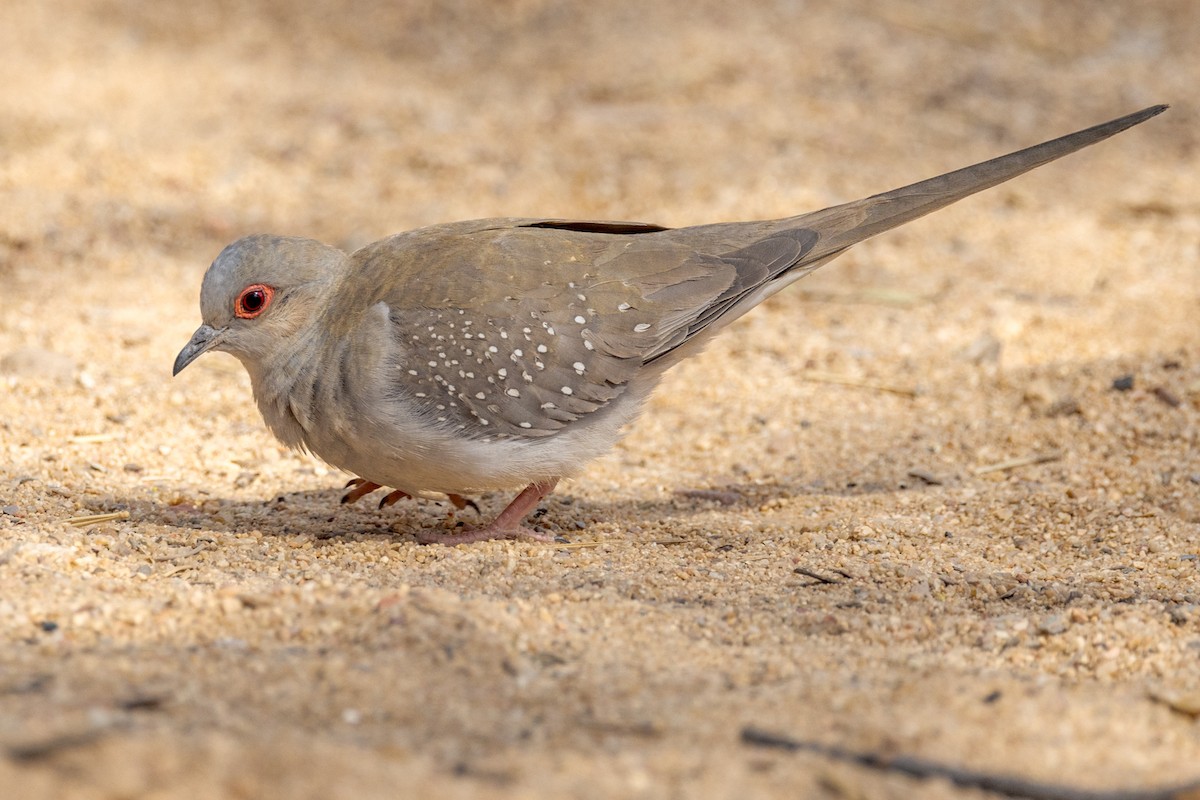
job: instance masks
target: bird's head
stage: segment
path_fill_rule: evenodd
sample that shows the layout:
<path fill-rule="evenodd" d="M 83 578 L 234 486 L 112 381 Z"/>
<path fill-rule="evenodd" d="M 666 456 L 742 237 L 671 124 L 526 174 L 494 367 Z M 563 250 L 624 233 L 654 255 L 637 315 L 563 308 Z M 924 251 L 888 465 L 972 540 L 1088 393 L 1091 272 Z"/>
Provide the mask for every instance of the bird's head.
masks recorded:
<path fill-rule="evenodd" d="M 314 240 L 261 234 L 242 238 L 227 246 L 212 263 L 203 279 L 200 302 L 203 322 L 177 356 L 173 368 L 174 376 L 208 350 L 221 350 L 237 356 L 251 372 L 278 359 L 297 334 L 311 328 L 319 312 L 326 291 L 346 258 L 343 252 Z"/>

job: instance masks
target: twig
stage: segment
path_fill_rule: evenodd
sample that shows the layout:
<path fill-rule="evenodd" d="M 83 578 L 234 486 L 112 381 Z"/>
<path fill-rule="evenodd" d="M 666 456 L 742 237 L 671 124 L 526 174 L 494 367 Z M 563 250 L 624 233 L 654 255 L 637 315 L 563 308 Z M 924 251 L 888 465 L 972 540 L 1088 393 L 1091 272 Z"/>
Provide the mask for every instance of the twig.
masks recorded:
<path fill-rule="evenodd" d="M 171 561 L 181 558 L 186 558 L 197 554 L 207 549 L 208 547 L 207 543 L 202 542 L 191 548 L 185 550 L 181 549 L 174 552 L 154 556 L 153 560 L 158 562 Z"/>
<path fill-rule="evenodd" d="M 974 474 L 979 475 L 999 471 L 1004 471 L 1026 466 L 1060 460 L 1064 456 L 1059 450 L 1050 452 L 1014 458 L 977 467 L 973 470 Z"/>
<path fill-rule="evenodd" d="M 920 779 L 943 778 L 960 787 L 979 789 L 1010 797 L 1032 800 L 1186 800 L 1200 789 L 1200 780 L 1168 787 L 1147 789 L 1095 790 L 1042 782 L 1016 776 L 977 771 L 906 755 L 889 756 L 873 751 L 859 751 L 813 741 L 793 739 L 751 727 L 742 729 L 741 739 L 744 744 L 784 750 L 790 752 L 808 752 L 884 772 L 894 772 Z"/>
<path fill-rule="evenodd" d="M 796 567 L 793 572 L 804 576 L 812 578 L 820 584 L 838 584 L 842 582 L 835 578 L 825 575 L 804 567 Z M 811 586 L 812 584 L 807 584 Z"/>
<path fill-rule="evenodd" d="M 130 513 L 126 511 L 88 515 L 69 518 L 65 522 L 70 525 L 78 527 L 87 526 L 117 520 L 124 520 L 130 518 Z"/>
<path fill-rule="evenodd" d="M 6 748 L 8 757 L 14 761 L 31 762 L 48 758 L 60 752 L 88 745 L 100 738 L 106 731 L 109 726 L 97 726 L 82 730 L 61 734 L 42 740 L 10 745 Z"/>
<path fill-rule="evenodd" d="M 68 442 L 75 444 L 106 443 L 122 438 L 118 434 L 104 433 L 98 433 L 94 434 L 87 434 L 75 435 L 68 437 Z"/>
<path fill-rule="evenodd" d="M 930 471 L 918 468 L 914 468 L 907 472 L 907 476 L 917 479 L 931 486 L 939 486 L 943 485 L 943 480 L 939 478 Z"/>
<path fill-rule="evenodd" d="M 553 549 L 562 550 L 568 550 L 590 548 L 606 545 L 634 544 L 638 545 L 653 544 L 663 546 L 685 544 L 691 540 L 683 538 L 670 538 L 668 539 L 654 539 L 646 541 L 635 541 L 623 542 L 619 540 L 603 541 L 599 540 L 575 542 L 560 542 L 553 545 Z"/>
<path fill-rule="evenodd" d="M 662 736 L 664 731 L 663 727 L 660 723 L 653 721 L 626 722 L 586 719 L 581 722 L 583 726 L 600 733 L 655 738 Z"/>
<path fill-rule="evenodd" d="M 915 399 L 918 393 L 915 389 L 861 379 L 850 376 L 828 373 L 812 370 L 804 370 L 799 376 L 801 380 L 862 388 L 891 393 Z"/>

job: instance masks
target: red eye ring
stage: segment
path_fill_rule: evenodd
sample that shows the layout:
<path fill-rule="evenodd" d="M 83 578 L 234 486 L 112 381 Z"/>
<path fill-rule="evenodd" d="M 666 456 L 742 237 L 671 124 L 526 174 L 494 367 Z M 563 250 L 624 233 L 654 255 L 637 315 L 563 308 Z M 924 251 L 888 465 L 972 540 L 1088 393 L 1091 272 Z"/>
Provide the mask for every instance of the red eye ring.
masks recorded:
<path fill-rule="evenodd" d="M 252 319 L 262 314 L 267 308 L 271 302 L 275 291 L 273 287 L 262 284 L 254 284 L 244 288 L 234 303 L 234 313 L 238 318 L 247 319 Z"/>

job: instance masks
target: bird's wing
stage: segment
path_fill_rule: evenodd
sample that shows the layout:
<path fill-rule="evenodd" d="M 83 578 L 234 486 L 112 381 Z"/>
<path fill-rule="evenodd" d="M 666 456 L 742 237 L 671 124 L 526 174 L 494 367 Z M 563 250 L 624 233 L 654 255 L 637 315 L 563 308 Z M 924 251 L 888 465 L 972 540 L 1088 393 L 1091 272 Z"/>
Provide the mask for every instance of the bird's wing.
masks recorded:
<path fill-rule="evenodd" d="M 643 365 L 693 303 L 717 295 L 736 277 L 736 269 L 716 270 L 687 245 L 661 235 L 667 232 L 657 226 L 622 223 L 573 223 L 538 220 L 492 220 L 466 225 L 440 226 L 391 237 L 354 254 L 357 279 L 382 288 L 361 303 L 383 302 L 389 310 L 396 391 L 427 411 L 433 422 L 468 430 L 474 434 L 531 437 L 550 435 L 579 419 L 603 409 L 624 392 Z M 681 284 L 694 288 L 686 301 Z"/>

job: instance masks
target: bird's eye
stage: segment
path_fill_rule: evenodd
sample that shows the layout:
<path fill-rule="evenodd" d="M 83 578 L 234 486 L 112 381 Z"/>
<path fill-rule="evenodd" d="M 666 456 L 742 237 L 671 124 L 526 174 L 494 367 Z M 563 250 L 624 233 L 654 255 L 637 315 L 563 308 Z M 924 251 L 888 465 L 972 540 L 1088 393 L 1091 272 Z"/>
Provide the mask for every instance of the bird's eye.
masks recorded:
<path fill-rule="evenodd" d="M 269 286 L 261 284 L 255 284 L 247 287 L 240 294 L 235 302 L 234 312 L 237 317 L 244 319 L 252 319 L 260 315 L 269 306 L 275 290 Z"/>

